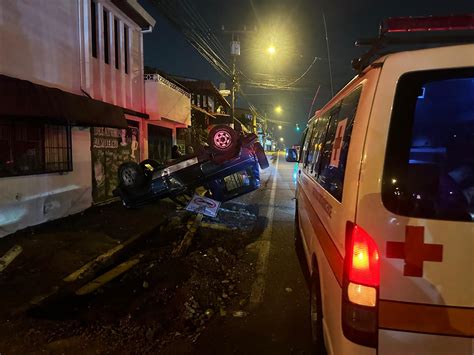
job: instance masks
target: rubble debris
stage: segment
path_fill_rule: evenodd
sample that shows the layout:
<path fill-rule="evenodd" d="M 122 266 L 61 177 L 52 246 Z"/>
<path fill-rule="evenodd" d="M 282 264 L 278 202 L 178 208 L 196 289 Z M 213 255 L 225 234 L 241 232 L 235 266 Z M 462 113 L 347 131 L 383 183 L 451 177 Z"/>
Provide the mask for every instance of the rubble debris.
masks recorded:
<path fill-rule="evenodd" d="M 247 312 L 240 310 L 238 311 L 234 311 L 233 313 L 233 317 L 240 318 L 246 317 L 248 314 Z"/>
<path fill-rule="evenodd" d="M 16 245 L 9 249 L 4 256 L 0 258 L 0 272 L 1 272 L 6 269 L 9 264 L 19 255 L 20 255 L 23 250 L 23 249 L 20 245 Z"/>
<path fill-rule="evenodd" d="M 173 257 L 177 257 L 182 256 L 186 253 L 192 242 L 192 240 L 198 229 L 200 225 L 203 218 L 203 214 L 197 214 L 194 220 L 188 226 L 188 231 L 185 235 L 181 242 L 172 252 Z"/>
<path fill-rule="evenodd" d="M 99 288 L 106 284 L 127 271 L 133 267 L 139 262 L 142 255 L 139 255 L 135 257 L 120 264 L 111 270 L 101 275 L 95 279 L 83 286 L 74 293 L 79 296 L 85 295 L 95 291 Z"/>

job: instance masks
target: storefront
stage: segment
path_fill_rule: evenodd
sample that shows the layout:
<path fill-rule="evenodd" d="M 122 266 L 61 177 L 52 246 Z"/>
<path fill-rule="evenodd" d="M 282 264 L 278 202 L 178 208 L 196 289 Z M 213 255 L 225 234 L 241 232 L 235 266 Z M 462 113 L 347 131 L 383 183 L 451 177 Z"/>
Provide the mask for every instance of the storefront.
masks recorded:
<path fill-rule="evenodd" d="M 128 127 L 123 129 L 99 127 L 95 127 L 91 128 L 91 147 L 92 163 L 93 181 L 92 190 L 93 200 L 95 203 L 105 201 L 113 197 L 113 190 L 118 186 L 118 168 L 123 162 L 130 161 L 140 162 L 140 136 L 139 123 L 133 121 L 127 120 Z"/>

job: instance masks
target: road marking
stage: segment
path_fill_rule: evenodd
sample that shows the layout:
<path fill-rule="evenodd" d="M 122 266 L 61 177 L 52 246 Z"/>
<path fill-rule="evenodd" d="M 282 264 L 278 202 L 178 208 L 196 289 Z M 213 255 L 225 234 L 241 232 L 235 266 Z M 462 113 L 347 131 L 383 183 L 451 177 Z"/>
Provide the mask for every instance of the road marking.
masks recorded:
<path fill-rule="evenodd" d="M 258 258 L 256 265 L 256 279 L 253 283 L 250 298 L 250 306 L 254 307 L 259 304 L 262 303 L 265 289 L 265 276 L 268 266 L 268 262 L 273 226 L 273 221 L 275 209 L 274 207 L 275 203 L 279 158 L 279 154 L 277 156 L 275 167 L 273 174 L 273 179 L 271 187 L 271 190 L 266 217 L 268 221 L 267 228 L 263 231 L 262 236 L 260 241 L 256 243 L 259 251 Z"/>
<path fill-rule="evenodd" d="M 0 272 L 1 272 L 6 269 L 9 264 L 23 251 L 22 247 L 18 245 L 15 245 L 9 250 L 7 252 L 4 256 L 0 258 Z"/>

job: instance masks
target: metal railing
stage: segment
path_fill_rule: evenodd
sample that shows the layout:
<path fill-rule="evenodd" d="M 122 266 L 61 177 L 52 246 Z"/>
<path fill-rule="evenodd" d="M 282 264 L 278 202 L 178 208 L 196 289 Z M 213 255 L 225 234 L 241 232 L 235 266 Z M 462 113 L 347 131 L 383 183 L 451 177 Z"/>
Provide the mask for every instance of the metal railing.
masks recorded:
<path fill-rule="evenodd" d="M 165 85 L 179 92 L 189 98 L 191 98 L 191 94 L 186 91 L 182 88 L 175 84 L 158 74 L 144 74 L 144 80 L 147 81 L 151 81 L 163 83 Z"/>

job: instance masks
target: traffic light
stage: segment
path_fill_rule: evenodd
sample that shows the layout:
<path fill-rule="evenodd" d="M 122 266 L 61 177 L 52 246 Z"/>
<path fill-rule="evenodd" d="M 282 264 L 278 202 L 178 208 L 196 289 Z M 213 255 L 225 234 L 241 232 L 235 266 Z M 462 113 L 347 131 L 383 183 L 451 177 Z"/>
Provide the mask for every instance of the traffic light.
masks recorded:
<path fill-rule="evenodd" d="M 296 123 L 296 131 L 299 132 L 300 131 L 300 127 L 298 123 Z"/>

